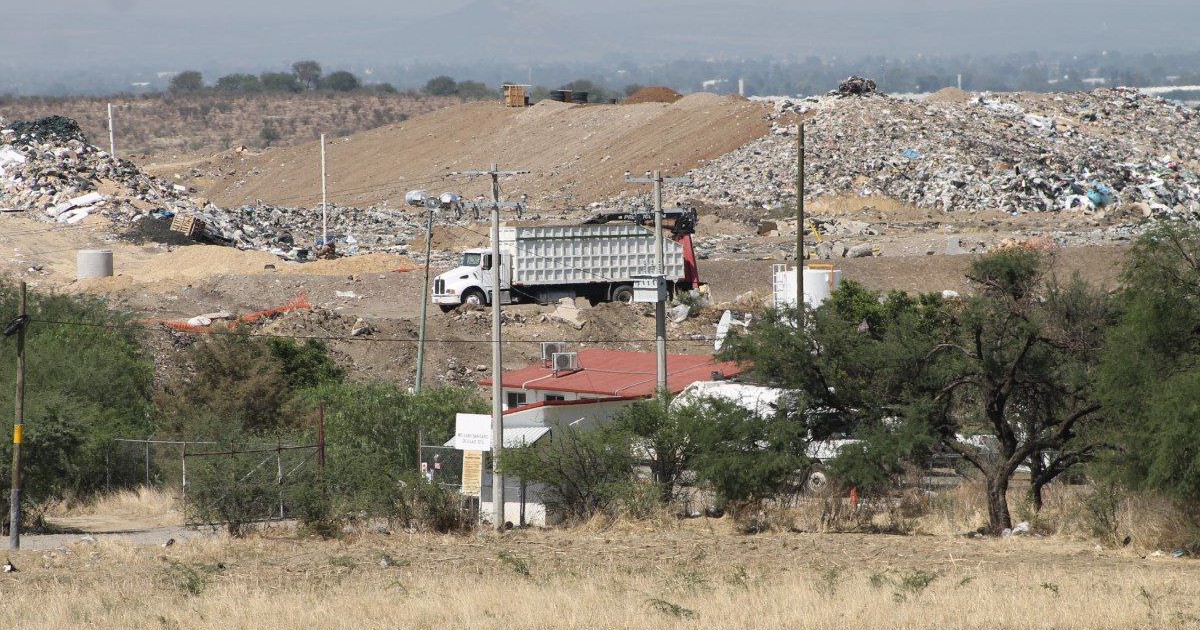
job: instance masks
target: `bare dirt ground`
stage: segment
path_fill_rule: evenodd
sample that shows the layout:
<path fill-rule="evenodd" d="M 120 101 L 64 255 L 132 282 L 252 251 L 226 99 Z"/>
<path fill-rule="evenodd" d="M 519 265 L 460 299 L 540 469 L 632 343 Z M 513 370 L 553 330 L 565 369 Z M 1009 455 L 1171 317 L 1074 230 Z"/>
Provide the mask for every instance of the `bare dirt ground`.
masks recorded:
<path fill-rule="evenodd" d="M 483 180 L 443 182 L 443 177 L 453 172 L 487 168 L 494 161 L 505 169 L 524 169 L 532 172 L 504 182 L 505 195 L 529 194 L 537 203 L 552 207 L 579 206 L 634 187 L 624 182 L 624 173 L 659 169 L 679 174 L 763 135 L 767 129 L 763 106 L 736 97 L 695 94 L 674 103 L 645 103 L 630 105 L 573 105 L 543 100 L 531 108 L 509 108 L 493 102 L 477 102 L 440 110 L 399 123 L 333 140 L 327 151 L 330 199 L 338 204 L 359 205 L 401 200 L 406 190 L 416 187 L 439 187 L 472 197 L 489 189 Z M 202 194 L 224 205 L 258 201 L 284 205 L 311 204 L 320 197 L 318 145 L 309 143 L 252 156 L 226 156 L 197 167 L 204 173 L 189 182 Z"/>

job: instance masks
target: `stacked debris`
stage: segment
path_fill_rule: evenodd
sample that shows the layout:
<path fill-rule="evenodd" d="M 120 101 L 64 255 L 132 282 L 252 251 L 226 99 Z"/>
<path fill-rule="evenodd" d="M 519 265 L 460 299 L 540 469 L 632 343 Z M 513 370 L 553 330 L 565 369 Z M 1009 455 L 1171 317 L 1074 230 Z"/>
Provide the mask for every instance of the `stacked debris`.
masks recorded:
<path fill-rule="evenodd" d="M 875 94 L 877 85 L 874 80 L 855 75 L 848 78 L 840 84 L 839 89 L 831 94 L 835 94 L 843 97 L 848 96 L 869 96 Z"/>
<path fill-rule="evenodd" d="M 0 121 L 0 209 L 7 211 L 37 210 L 48 219 L 68 223 L 75 223 L 98 211 L 116 220 L 133 221 L 152 212 L 192 206 L 184 187 L 162 182 L 144 174 L 132 163 L 118 159 L 88 143 L 85 135 L 73 120 L 59 116 L 52 116 L 29 122 L 17 122 L 7 125 Z"/>
<path fill-rule="evenodd" d="M 1117 208 L 1135 208 L 1134 216 L 1200 216 L 1200 113 L 1160 98 L 1128 90 L 1108 89 L 1091 92 L 1050 95 L 985 94 L 964 102 L 930 102 L 888 98 L 854 99 L 819 97 L 806 99 L 802 106 L 777 107 L 773 119 L 785 112 L 813 113 L 806 125 L 808 196 L 881 196 L 944 211 L 997 209 L 1009 212 L 1074 211 L 1102 214 Z M 796 148 L 794 123 L 689 173 L 694 184 L 670 190 L 677 196 L 725 206 L 777 208 L 795 203 Z"/>
<path fill-rule="evenodd" d="M 107 217 L 115 230 L 146 238 L 160 231 L 138 225 L 151 218 L 157 225 L 177 215 L 197 217 L 205 225 L 201 240 L 233 245 L 240 248 L 266 250 L 291 259 L 305 259 L 315 254 L 322 236 L 322 213 L 320 208 L 294 208 L 260 205 L 223 209 L 191 194 L 186 187 L 157 179 L 142 172 L 134 163 L 116 158 L 89 143 L 77 124 L 69 118 L 53 116 L 30 122 L 0 123 L 0 209 L 11 212 L 31 211 L 31 215 L 42 220 L 73 224 L 92 216 Z M 380 251 L 404 253 L 406 244 L 425 230 L 420 215 L 379 207 L 365 208 L 330 207 L 328 211 L 328 234 L 340 255 Z"/>
<path fill-rule="evenodd" d="M 266 250 L 286 258 L 299 259 L 315 257 L 322 240 L 322 213 L 320 207 L 306 208 L 288 208 L 265 205 L 254 205 L 225 209 L 210 205 L 194 211 L 195 216 L 205 223 L 209 238 L 242 248 Z M 361 208 L 330 206 L 327 211 L 329 240 L 340 255 L 387 251 L 406 255 L 408 242 L 424 233 L 425 227 L 419 215 L 380 207 Z"/>

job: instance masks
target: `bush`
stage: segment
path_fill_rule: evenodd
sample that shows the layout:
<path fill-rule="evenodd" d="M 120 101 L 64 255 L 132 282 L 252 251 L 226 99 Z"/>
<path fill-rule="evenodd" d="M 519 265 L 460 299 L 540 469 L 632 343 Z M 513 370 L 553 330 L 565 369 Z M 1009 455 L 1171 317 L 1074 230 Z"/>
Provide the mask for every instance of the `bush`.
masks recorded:
<path fill-rule="evenodd" d="M 462 497 L 457 491 L 445 487 L 437 483 L 431 483 L 418 473 L 404 474 L 397 497 L 396 514 L 406 527 L 417 530 L 428 530 L 440 533 L 467 532 L 473 525 L 468 515 L 462 508 Z"/>
<path fill-rule="evenodd" d="M 321 86 L 330 90 L 344 92 L 348 92 L 356 90 L 361 87 L 361 81 L 354 75 L 347 71 L 336 71 L 321 80 Z"/>
<path fill-rule="evenodd" d="M 629 495 L 634 461 L 631 454 L 632 435 L 614 425 L 587 430 L 566 426 L 554 429 L 551 440 L 526 447 L 504 450 L 500 464 L 503 474 L 519 477 L 529 482 L 544 484 L 543 500 L 549 510 L 561 513 L 567 521 L 584 521 L 598 514 L 613 514 L 621 504 L 621 498 Z"/>
<path fill-rule="evenodd" d="M 192 93 L 200 90 L 204 87 L 202 74 L 199 71 L 190 70 L 179 73 L 170 79 L 169 86 L 170 93 Z"/>
<path fill-rule="evenodd" d="M 272 92 L 290 92 L 295 93 L 303 91 L 303 86 L 293 74 L 280 72 L 265 72 L 260 75 L 260 81 L 265 91 Z"/>
<path fill-rule="evenodd" d="M 25 478 L 23 498 L 29 505 L 70 494 L 84 494 L 101 488 L 105 482 L 106 454 L 114 437 L 149 434 L 153 431 L 149 403 L 153 365 L 135 339 L 133 330 L 122 325 L 124 318 L 93 298 L 64 295 L 45 295 L 30 291 L 27 309 L 33 321 L 28 324 L 26 336 L 27 355 L 25 413 Z M 0 405 L 12 410 L 16 375 L 16 337 L 0 339 Z M 0 280 L 0 311 L 6 319 L 16 315 L 17 291 L 12 283 Z M 0 483 L 5 489 L 11 485 L 10 467 L 0 467 Z M 0 443 L 0 458 L 11 459 L 11 438 Z M 114 470 L 122 471 L 121 461 L 111 461 Z M 114 482 L 125 481 L 118 473 Z"/>
<path fill-rule="evenodd" d="M 442 75 L 429 80 L 424 87 L 423 91 L 429 95 L 438 96 L 450 96 L 456 94 L 458 89 L 457 82 L 449 76 Z"/>
<path fill-rule="evenodd" d="M 216 89 L 224 92 L 232 92 L 249 93 L 261 91 L 262 84 L 258 76 L 250 74 L 231 74 L 218 78 L 216 85 Z"/>
<path fill-rule="evenodd" d="M 319 387 L 307 390 L 301 396 L 299 402 L 311 409 L 324 400 L 327 452 L 324 482 L 336 513 L 364 512 L 376 516 L 396 517 L 399 509 L 398 501 L 408 473 L 417 471 L 417 434 L 423 430 L 426 444 L 439 444 L 452 437 L 455 415 L 459 412 L 484 411 L 487 407 L 472 390 L 451 388 L 426 390 L 419 394 L 408 393 L 393 383 L 347 383 L 327 382 Z"/>

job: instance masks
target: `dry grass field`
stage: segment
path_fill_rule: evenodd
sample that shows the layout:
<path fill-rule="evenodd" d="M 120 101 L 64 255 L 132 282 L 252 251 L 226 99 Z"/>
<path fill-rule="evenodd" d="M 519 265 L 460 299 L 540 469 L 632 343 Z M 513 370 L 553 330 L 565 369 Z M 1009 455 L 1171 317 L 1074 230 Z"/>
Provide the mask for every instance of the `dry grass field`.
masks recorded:
<path fill-rule="evenodd" d="M 1150 554 L 1138 547 L 1110 548 L 1068 533 L 984 540 L 949 533 L 897 535 L 794 532 L 782 529 L 752 536 L 736 533 L 728 519 L 662 520 L 587 524 L 573 529 L 459 536 L 373 532 L 330 541 L 297 537 L 291 530 L 265 530 L 242 541 L 216 536 L 181 542 L 167 548 L 106 541 L 71 545 L 48 552 L 24 551 L 9 556 L 21 571 L 0 577 L 0 627 L 25 628 L 837 628 L 1200 628 L 1200 585 L 1197 561 Z M 935 508 L 932 529 L 969 515 L 970 508 Z M 135 513 L 136 497 L 113 500 L 113 508 Z M 162 497 L 144 499 L 161 506 Z"/>

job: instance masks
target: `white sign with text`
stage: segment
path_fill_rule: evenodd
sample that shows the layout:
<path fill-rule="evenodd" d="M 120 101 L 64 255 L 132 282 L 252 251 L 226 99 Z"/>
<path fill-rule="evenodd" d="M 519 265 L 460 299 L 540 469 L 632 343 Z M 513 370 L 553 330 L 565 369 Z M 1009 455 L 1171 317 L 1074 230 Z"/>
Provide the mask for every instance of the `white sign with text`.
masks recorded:
<path fill-rule="evenodd" d="M 492 416 L 484 414 L 473 414 L 457 413 L 456 417 L 455 438 L 455 446 L 456 450 L 473 451 L 490 451 L 492 446 L 492 431 L 491 426 Z"/>

